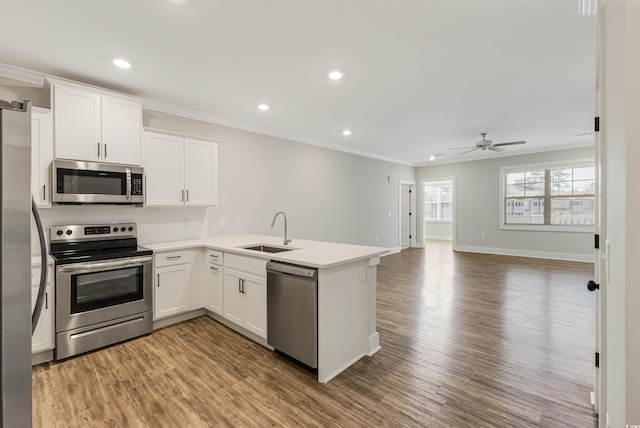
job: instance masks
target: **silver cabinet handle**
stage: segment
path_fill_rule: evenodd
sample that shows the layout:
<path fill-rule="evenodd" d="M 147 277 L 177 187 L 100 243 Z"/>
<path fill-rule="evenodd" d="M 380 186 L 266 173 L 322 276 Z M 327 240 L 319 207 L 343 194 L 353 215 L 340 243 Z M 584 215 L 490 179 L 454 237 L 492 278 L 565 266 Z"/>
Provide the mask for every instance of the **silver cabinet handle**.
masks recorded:
<path fill-rule="evenodd" d="M 174 256 L 166 257 L 166 260 L 177 260 L 181 258 L 181 255 L 176 255 L 178 256 Z"/>
<path fill-rule="evenodd" d="M 220 271 L 219 270 L 219 268 L 217 267 L 211 266 L 210 269 L 216 272 Z"/>
<path fill-rule="evenodd" d="M 158 272 L 157 277 L 157 287 L 160 287 L 160 275 Z"/>
<path fill-rule="evenodd" d="M 48 309 L 48 292 L 46 292 L 45 295 L 45 309 Z"/>
<path fill-rule="evenodd" d="M 185 199 L 184 194 L 184 190 L 185 189 L 181 190 L 181 202 L 184 202 Z"/>
<path fill-rule="evenodd" d="M 104 157 L 106 160 L 107 156 L 107 144 L 104 144 Z"/>
<path fill-rule="evenodd" d="M 243 279 L 241 279 L 241 283 L 242 285 L 241 290 L 242 294 L 245 294 L 245 280 Z"/>
<path fill-rule="evenodd" d="M 98 159 L 100 158 L 100 154 L 101 152 L 100 147 L 101 145 L 98 141 L 97 146 L 97 155 Z"/>
<path fill-rule="evenodd" d="M 186 202 L 190 201 L 189 200 L 189 191 L 187 188 L 186 193 Z"/>
<path fill-rule="evenodd" d="M 46 185 L 43 185 L 43 201 L 46 201 Z"/>
<path fill-rule="evenodd" d="M 242 293 L 241 288 L 241 281 L 242 281 L 239 277 L 238 279 L 238 289 L 239 293 Z"/>

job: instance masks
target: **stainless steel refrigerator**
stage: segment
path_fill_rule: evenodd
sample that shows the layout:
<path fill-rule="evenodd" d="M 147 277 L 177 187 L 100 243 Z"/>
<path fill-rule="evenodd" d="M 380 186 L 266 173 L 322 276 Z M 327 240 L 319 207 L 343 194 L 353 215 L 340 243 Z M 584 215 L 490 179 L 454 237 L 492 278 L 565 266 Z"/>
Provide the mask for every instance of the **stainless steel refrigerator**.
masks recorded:
<path fill-rule="evenodd" d="M 7 102 L 0 99 L 0 184 L 2 194 L 0 212 L 0 255 L 1 259 L 0 270 L 1 279 L 0 286 L 1 297 L 0 318 L 0 354 L 1 370 L 0 375 L 2 408 L 1 409 L 1 427 L 31 427 L 31 249 L 31 192 L 30 188 L 31 172 L 31 118 L 29 102 Z"/>

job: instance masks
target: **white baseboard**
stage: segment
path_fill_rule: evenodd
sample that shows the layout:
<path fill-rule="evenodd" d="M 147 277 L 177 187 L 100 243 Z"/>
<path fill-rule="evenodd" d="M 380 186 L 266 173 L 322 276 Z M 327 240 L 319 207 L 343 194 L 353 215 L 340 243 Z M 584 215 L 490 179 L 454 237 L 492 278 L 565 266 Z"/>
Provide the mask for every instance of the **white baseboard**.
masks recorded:
<path fill-rule="evenodd" d="M 452 241 L 452 237 L 451 236 L 443 235 L 427 235 L 425 239 L 432 240 L 439 240 Z"/>
<path fill-rule="evenodd" d="M 388 250 L 390 251 L 386 253 L 381 256 L 382 257 L 393 254 L 398 253 L 401 251 L 401 247 L 393 247 Z"/>
<path fill-rule="evenodd" d="M 511 256 L 528 257 L 533 258 L 570 261 L 594 263 L 594 259 L 593 255 L 540 251 L 499 248 L 456 245 L 453 251 L 491 254 Z"/>

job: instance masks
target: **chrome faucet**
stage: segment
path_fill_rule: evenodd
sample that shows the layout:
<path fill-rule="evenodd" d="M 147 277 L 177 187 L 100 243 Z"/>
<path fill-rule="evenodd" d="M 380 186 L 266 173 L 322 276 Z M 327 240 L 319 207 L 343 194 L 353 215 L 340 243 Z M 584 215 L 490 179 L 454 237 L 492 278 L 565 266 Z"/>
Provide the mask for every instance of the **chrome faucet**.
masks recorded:
<path fill-rule="evenodd" d="M 287 220 L 286 213 L 282 211 L 278 211 L 274 216 L 271 224 L 271 228 L 274 228 L 275 223 L 277 218 L 281 213 L 284 219 L 284 246 L 288 245 L 291 241 L 291 239 L 288 239 L 287 232 Z"/>

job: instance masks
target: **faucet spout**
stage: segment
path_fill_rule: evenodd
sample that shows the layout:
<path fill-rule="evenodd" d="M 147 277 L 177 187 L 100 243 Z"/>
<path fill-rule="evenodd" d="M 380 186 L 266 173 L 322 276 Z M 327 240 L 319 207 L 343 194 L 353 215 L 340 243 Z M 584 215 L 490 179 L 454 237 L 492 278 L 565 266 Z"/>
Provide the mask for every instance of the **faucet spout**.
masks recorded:
<path fill-rule="evenodd" d="M 287 229 L 287 220 L 286 213 L 282 211 L 278 211 L 274 216 L 271 224 L 271 228 L 274 228 L 276 220 L 279 215 L 282 215 L 284 220 L 284 246 L 288 245 L 291 241 L 292 240 L 288 238 Z"/>

